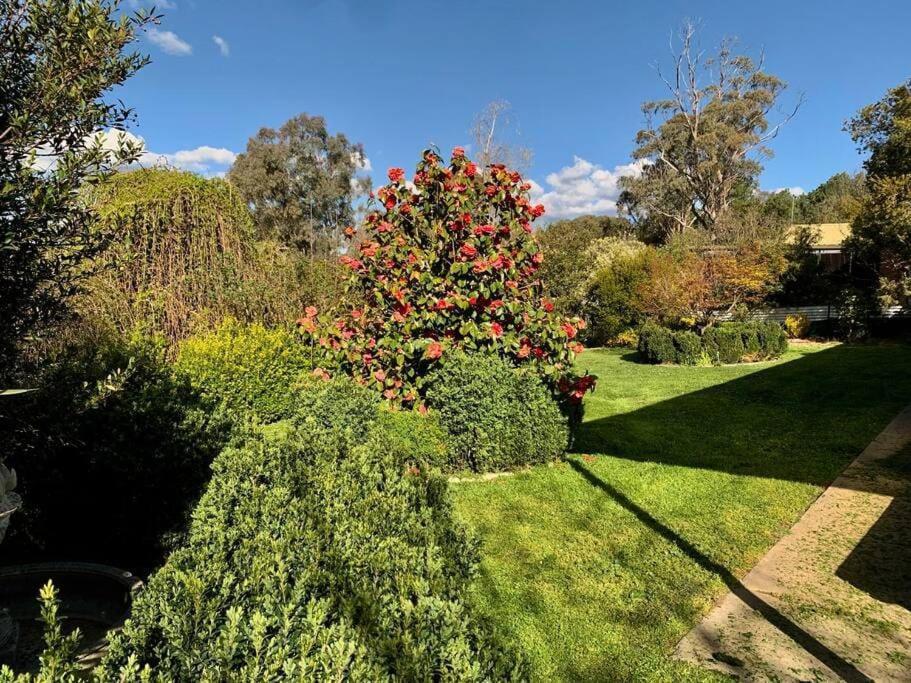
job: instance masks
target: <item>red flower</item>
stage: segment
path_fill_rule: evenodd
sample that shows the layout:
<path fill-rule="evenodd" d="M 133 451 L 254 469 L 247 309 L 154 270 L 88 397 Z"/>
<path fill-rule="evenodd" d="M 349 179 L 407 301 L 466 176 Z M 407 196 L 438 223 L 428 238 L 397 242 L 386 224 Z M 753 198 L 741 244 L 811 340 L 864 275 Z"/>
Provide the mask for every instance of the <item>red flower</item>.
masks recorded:
<path fill-rule="evenodd" d="M 552 301 L 548 299 L 542 299 L 542 308 L 548 313 L 553 312 L 554 308 L 554 305 Z"/>
<path fill-rule="evenodd" d="M 473 162 L 469 162 L 465 169 L 465 174 L 469 177 L 474 177 L 477 173 L 477 165 Z"/>
<path fill-rule="evenodd" d="M 452 151 L 452 157 L 457 158 L 461 158 L 465 156 L 465 152 L 464 148 L 460 146 L 455 146 Z"/>
<path fill-rule="evenodd" d="M 443 352 L 443 348 L 441 344 L 436 341 L 432 341 L 426 348 L 425 353 L 425 357 L 432 360 L 435 360 L 440 358 Z"/>
<path fill-rule="evenodd" d="M 460 252 L 464 257 L 469 258 L 474 258 L 478 252 L 476 248 L 470 244 L 465 243 L 460 249 Z"/>
<path fill-rule="evenodd" d="M 395 196 L 390 194 L 386 198 L 384 204 L 387 210 L 390 210 L 396 206 L 396 200 Z"/>
<path fill-rule="evenodd" d="M 317 308 L 314 306 L 308 306 L 305 310 L 306 315 L 308 318 L 312 318 L 316 316 L 318 312 Z"/>
<path fill-rule="evenodd" d="M 358 320 L 363 316 L 363 312 L 359 309 L 354 309 L 350 314 L 352 319 L 354 320 Z"/>
<path fill-rule="evenodd" d="M 384 382 L 386 378 L 386 374 L 384 370 L 381 369 L 374 372 L 374 376 L 376 380 L 380 382 Z"/>
<path fill-rule="evenodd" d="M 453 305 L 446 298 L 442 298 L 436 302 L 433 308 L 438 311 L 449 310 Z"/>
<path fill-rule="evenodd" d="M 521 224 L 522 229 L 528 234 L 531 234 L 533 230 L 532 227 L 529 222 L 525 221 L 524 220 Z"/>
<path fill-rule="evenodd" d="M 486 260 L 482 259 L 477 259 L 473 264 L 473 273 L 479 273 L 486 272 L 489 268 L 489 264 Z"/>
<path fill-rule="evenodd" d="M 545 208 L 542 204 L 538 204 L 532 208 L 532 212 L 533 216 L 537 218 L 545 214 Z"/>
<path fill-rule="evenodd" d="M 386 221 L 381 221 L 376 228 L 377 232 L 381 233 L 392 232 L 394 228 L 392 224 Z"/>
<path fill-rule="evenodd" d="M 492 338 L 497 338 L 501 337 L 503 333 L 503 329 L 501 325 L 496 322 L 492 322 L 490 328 Z"/>
<path fill-rule="evenodd" d="M 344 233 L 347 237 L 352 238 L 356 233 L 355 227 L 349 226 L 344 229 Z"/>
<path fill-rule="evenodd" d="M 485 194 L 489 197 L 490 197 L 497 193 L 498 189 L 496 186 L 492 185 L 487 185 L 485 188 Z"/>
<path fill-rule="evenodd" d="M 544 261 L 543 253 L 539 252 L 536 252 L 532 257 L 532 262 L 536 264 L 540 264 Z"/>
<path fill-rule="evenodd" d="M 526 358 L 530 355 L 531 349 L 529 345 L 523 343 L 518 350 L 517 355 L 520 358 Z"/>
<path fill-rule="evenodd" d="M 487 307 L 491 310 L 496 310 L 504 305 L 504 302 L 500 299 L 495 299 L 488 302 Z"/>
<path fill-rule="evenodd" d="M 375 242 L 365 242 L 360 245 L 360 252 L 365 256 L 369 258 L 375 256 L 377 250 L 380 246 Z"/>
<path fill-rule="evenodd" d="M 569 339 L 573 339 L 576 334 L 576 327 L 570 323 L 565 323 L 561 325 L 561 328 Z"/>
<path fill-rule="evenodd" d="M 397 167 L 389 168 L 388 173 L 389 180 L 393 182 L 397 182 L 403 179 L 405 174 L 404 169 Z"/>
<path fill-rule="evenodd" d="M 486 224 L 475 227 L 473 231 L 475 235 L 479 236 L 484 235 L 492 235 L 497 229 L 492 225 Z"/>

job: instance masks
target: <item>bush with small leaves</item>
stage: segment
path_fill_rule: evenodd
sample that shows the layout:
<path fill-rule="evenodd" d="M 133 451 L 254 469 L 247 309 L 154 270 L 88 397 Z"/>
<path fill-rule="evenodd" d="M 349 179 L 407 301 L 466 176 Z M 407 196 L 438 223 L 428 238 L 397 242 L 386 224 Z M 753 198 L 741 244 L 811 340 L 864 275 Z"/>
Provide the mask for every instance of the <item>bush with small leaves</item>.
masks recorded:
<path fill-rule="evenodd" d="M 673 333 L 673 343 L 676 351 L 675 362 L 682 365 L 695 365 L 700 362 L 702 354 L 702 341 L 698 334 L 692 331 L 686 330 L 683 330 Z"/>
<path fill-rule="evenodd" d="M 795 314 L 787 315 L 784 322 L 784 327 L 789 338 L 805 338 L 809 332 L 810 326 L 809 318 L 804 314 L 799 313 Z"/>
<path fill-rule="evenodd" d="M 452 458 L 449 469 L 471 469 L 477 473 L 551 461 L 561 456 L 567 448 L 569 437 L 567 421 L 545 384 L 534 374 L 523 368 L 515 368 L 499 357 L 488 354 L 458 354 L 452 356 L 447 364 L 428 376 L 427 403 L 447 433 Z"/>
<path fill-rule="evenodd" d="M 676 362 L 677 352 L 674 342 L 673 332 L 665 327 L 649 322 L 642 326 L 639 331 L 638 348 L 639 354 L 646 362 L 654 364 L 672 363 Z"/>
<path fill-rule="evenodd" d="M 430 472 L 398 429 L 391 429 L 374 409 L 361 414 L 362 431 L 337 429 L 331 406 L 318 406 L 319 400 L 298 412 L 282 429 L 258 429 L 227 449 L 215 460 L 212 479 L 194 514 L 187 544 L 171 556 L 135 601 L 130 619 L 113 638 L 99 673 L 115 680 L 125 668 L 138 672 L 147 665 L 158 680 L 327 680 L 517 680 L 529 675 L 523 659 L 505 646 L 475 612 L 466 594 L 478 563 L 478 544 L 454 518 L 445 479 Z M 343 385 L 328 382 L 325 391 L 339 403 Z M 361 396 L 355 390 L 346 405 L 358 405 Z"/>
<path fill-rule="evenodd" d="M 293 387 L 313 368 L 309 350 L 301 345 L 292 330 L 280 327 L 270 329 L 258 324 L 247 325 L 228 318 L 215 331 L 194 336 L 181 343 L 175 365 L 176 371 L 198 390 L 211 408 L 222 408 L 232 415 L 253 414 L 265 423 L 289 417 L 295 411 L 296 399 Z"/>
<path fill-rule="evenodd" d="M 706 350 L 713 363 L 720 364 L 730 364 L 740 362 L 744 355 L 744 348 L 742 336 L 739 329 L 733 324 L 721 324 L 704 330 L 703 337 L 703 343 Z"/>

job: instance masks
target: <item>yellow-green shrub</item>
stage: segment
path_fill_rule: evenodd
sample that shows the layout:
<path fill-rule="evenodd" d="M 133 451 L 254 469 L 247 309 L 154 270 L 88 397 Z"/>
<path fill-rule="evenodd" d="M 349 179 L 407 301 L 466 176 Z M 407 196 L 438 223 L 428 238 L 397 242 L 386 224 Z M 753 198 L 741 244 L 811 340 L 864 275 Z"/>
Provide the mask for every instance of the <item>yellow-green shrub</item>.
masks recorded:
<path fill-rule="evenodd" d="M 246 325 L 229 318 L 212 332 L 188 338 L 180 346 L 175 365 L 177 372 L 188 379 L 190 383 L 212 407 L 221 406 L 236 415 L 251 413 L 265 423 L 285 418 L 294 413 L 295 403 L 294 388 L 311 368 L 310 350 L 296 339 L 294 332 L 284 327 L 267 328 L 259 324 Z"/>
<path fill-rule="evenodd" d="M 810 321 L 806 315 L 798 313 L 798 314 L 787 315 L 784 322 L 784 328 L 789 338 L 805 338 L 810 329 Z"/>

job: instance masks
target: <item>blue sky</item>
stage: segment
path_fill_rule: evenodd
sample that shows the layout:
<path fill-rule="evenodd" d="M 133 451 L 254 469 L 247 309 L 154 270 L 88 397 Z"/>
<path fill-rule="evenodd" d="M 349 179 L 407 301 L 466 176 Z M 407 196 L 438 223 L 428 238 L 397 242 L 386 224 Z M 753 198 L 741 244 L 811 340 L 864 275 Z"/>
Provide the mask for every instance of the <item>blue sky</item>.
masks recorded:
<path fill-rule="evenodd" d="M 156 32 L 140 41 L 154 61 L 117 93 L 138 112 L 139 121 L 133 132 L 143 137 L 151 154 L 206 174 L 222 172 L 260 126 L 276 126 L 299 112 L 324 115 L 330 128 L 364 144 L 377 183 L 389 166 L 413 167 L 422 149 L 432 142 L 444 150 L 467 142 L 474 115 L 493 99 L 509 100 L 519 124 L 521 142 L 536 154 L 530 172 L 555 217 L 588 210 L 609 211 L 616 194 L 616 176 L 629 161 L 635 134 L 642 123 L 640 103 L 663 95 L 654 65 L 669 65 L 668 37 L 687 17 L 699 22 L 701 46 L 711 48 L 724 36 L 736 36 L 742 49 L 754 55 L 764 49 L 767 69 L 789 83 L 782 104 L 793 104 L 801 92 L 807 101 L 773 144 L 774 153 L 760 181 L 763 188 L 799 187 L 810 189 L 837 171 L 859 171 L 861 160 L 841 126 L 857 109 L 911 75 L 911 3 L 907 0 L 769 0 L 765 2 L 652 0 L 585 2 L 503 2 L 415 0 L 158 0 L 165 17 Z M 126 0 L 126 5 L 146 4 L 146 0 Z"/>

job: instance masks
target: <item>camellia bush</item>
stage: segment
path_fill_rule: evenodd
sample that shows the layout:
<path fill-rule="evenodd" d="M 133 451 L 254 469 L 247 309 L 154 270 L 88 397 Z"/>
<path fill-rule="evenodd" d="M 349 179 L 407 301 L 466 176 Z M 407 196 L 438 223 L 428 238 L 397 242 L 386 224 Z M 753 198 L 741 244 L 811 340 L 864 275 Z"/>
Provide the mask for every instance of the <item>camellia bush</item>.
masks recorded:
<path fill-rule="evenodd" d="M 577 406 L 596 378 L 575 373 L 572 360 L 582 347 L 575 338 L 584 325 L 582 319 L 558 319 L 552 303 L 544 297 L 538 272 L 544 256 L 533 234 L 532 222 L 543 214 L 544 206 L 529 203 L 529 186 L 518 173 L 496 164 L 482 170 L 465 156 L 463 149 L 456 147 L 448 167 L 433 150 L 425 151 L 410 184 L 402 168 L 389 169 L 390 183 L 377 191 L 372 209 L 360 230 L 345 230 L 353 244 L 341 261 L 351 269 L 350 300 L 358 303 L 338 317 L 320 316 L 312 306 L 298 324 L 306 341 L 324 350 L 323 363 L 313 371 L 316 375 L 349 374 L 359 382 L 377 389 L 393 404 L 423 409 L 427 375 L 459 351 L 496 354 L 516 366 L 529 366 L 542 377 L 566 409 Z"/>

